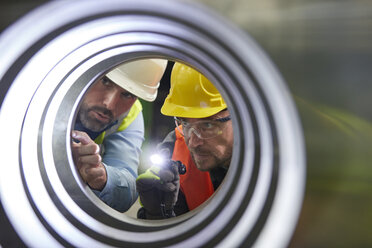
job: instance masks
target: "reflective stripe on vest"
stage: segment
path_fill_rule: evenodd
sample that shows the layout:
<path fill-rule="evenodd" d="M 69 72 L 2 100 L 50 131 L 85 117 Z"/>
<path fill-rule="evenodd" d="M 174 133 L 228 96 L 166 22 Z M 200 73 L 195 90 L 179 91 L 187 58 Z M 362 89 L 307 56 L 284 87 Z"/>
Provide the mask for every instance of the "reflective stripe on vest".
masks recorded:
<path fill-rule="evenodd" d="M 137 99 L 132 106 L 127 116 L 124 118 L 115 132 L 119 132 L 124 130 L 135 120 L 138 115 L 142 110 L 142 106 L 139 100 Z M 94 140 L 96 144 L 102 144 L 105 136 L 107 132 L 103 132 Z"/>
<path fill-rule="evenodd" d="M 198 170 L 196 166 L 193 161 L 188 149 L 183 136 L 176 127 L 175 131 L 176 133 L 176 140 L 172 157 L 172 159 L 176 161 L 178 160 L 182 162 L 186 167 L 186 172 L 184 175 L 180 175 L 180 187 L 182 191 L 185 196 L 186 200 L 189 210 L 193 210 L 209 198 L 214 192 L 213 184 L 210 177 L 209 172 L 205 172 Z"/>

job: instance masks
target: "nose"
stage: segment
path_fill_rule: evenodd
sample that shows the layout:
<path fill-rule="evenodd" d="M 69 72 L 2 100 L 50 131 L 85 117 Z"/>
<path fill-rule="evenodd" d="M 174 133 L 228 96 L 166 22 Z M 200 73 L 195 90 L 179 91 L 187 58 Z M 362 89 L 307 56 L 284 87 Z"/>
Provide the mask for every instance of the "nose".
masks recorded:
<path fill-rule="evenodd" d="M 196 147 L 202 144 L 203 143 L 203 139 L 202 141 L 200 134 L 195 128 L 191 127 L 188 131 L 187 133 L 188 141 L 188 145 L 191 147 Z"/>
<path fill-rule="evenodd" d="M 103 104 L 107 109 L 112 111 L 114 110 L 116 105 L 117 105 L 118 95 L 118 94 L 117 90 L 112 90 L 108 92 L 104 95 L 103 102 Z"/>

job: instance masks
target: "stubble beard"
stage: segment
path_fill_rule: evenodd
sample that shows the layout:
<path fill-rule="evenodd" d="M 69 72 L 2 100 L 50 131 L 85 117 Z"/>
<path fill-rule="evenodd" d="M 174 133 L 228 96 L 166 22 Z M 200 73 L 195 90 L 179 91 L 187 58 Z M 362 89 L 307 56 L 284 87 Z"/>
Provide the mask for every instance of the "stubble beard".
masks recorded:
<path fill-rule="evenodd" d="M 83 104 L 80 109 L 78 116 L 79 119 L 85 128 L 92 130 L 90 131 L 98 132 L 105 129 L 112 121 L 113 117 L 112 112 L 103 107 L 95 106 L 89 108 Z M 110 121 L 107 123 L 98 120 L 90 115 L 93 111 L 96 112 L 100 112 L 110 116 Z"/>
<path fill-rule="evenodd" d="M 231 160 L 231 157 L 232 153 L 228 151 L 225 155 L 226 156 L 220 157 L 218 156 L 212 152 L 210 152 L 210 155 L 205 159 L 201 160 L 197 160 L 195 156 L 195 150 L 197 150 L 198 149 L 193 149 L 190 153 L 193 160 L 197 168 L 201 171 L 209 171 L 215 168 L 222 167 L 228 168 L 230 164 Z"/>

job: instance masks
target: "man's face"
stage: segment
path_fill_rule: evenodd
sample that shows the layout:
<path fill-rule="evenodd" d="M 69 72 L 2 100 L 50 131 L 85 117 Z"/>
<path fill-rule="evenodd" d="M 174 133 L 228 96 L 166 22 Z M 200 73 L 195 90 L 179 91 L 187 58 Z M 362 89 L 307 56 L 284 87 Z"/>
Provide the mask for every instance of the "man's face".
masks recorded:
<path fill-rule="evenodd" d="M 97 132 L 102 130 L 118 118 L 122 114 L 129 110 L 137 98 L 137 97 L 117 85 L 106 77 L 103 78 L 94 83 L 87 93 L 84 98 L 78 114 L 80 120 L 85 127 L 93 131 Z"/>
<path fill-rule="evenodd" d="M 183 118 L 182 120 L 189 124 L 191 128 L 189 132 L 184 131 L 185 135 L 185 140 L 190 152 L 193 159 L 198 169 L 202 171 L 208 171 L 212 169 L 220 166 L 229 167 L 231 160 L 233 144 L 233 133 L 232 122 L 231 120 L 224 122 L 218 123 L 221 133 L 216 136 L 212 138 L 206 139 L 202 139 L 197 136 L 194 132 L 193 128 L 193 123 L 195 124 L 200 121 L 213 120 L 223 118 L 229 116 L 229 110 L 224 110 L 210 117 L 206 118 Z M 208 122 L 202 124 L 204 125 L 208 125 Z"/>

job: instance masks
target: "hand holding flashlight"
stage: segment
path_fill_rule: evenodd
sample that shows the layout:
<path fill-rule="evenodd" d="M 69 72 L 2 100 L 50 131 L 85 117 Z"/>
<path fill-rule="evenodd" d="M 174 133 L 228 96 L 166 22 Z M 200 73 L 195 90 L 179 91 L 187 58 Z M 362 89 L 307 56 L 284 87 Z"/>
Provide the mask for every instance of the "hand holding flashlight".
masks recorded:
<path fill-rule="evenodd" d="M 149 219 L 158 219 L 174 217 L 175 215 L 173 208 L 178 198 L 179 186 L 179 174 L 186 172 L 185 166 L 179 161 L 174 161 L 169 158 L 169 151 L 165 149 L 159 153 L 152 156 L 151 159 L 153 166 L 151 167 L 138 177 L 136 181 L 137 189 L 140 197 L 140 201 L 146 211 L 146 217 Z"/>
<path fill-rule="evenodd" d="M 180 161 L 176 161 L 169 159 L 170 155 L 170 153 L 168 149 L 163 149 L 158 153 L 156 153 L 151 156 L 150 159 L 152 163 L 152 164 L 163 167 L 166 166 L 173 166 L 177 167 L 178 171 L 178 173 L 182 175 L 186 173 L 186 166 Z"/>

